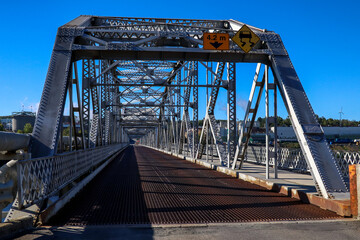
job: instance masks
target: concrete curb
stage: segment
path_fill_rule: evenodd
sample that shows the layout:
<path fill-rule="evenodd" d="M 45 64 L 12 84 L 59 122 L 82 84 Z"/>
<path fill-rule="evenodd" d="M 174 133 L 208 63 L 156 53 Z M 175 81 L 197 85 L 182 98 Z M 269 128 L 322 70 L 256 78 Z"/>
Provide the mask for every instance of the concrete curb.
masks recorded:
<path fill-rule="evenodd" d="M 9 239 L 13 236 L 22 232 L 33 228 L 33 218 L 30 216 L 25 216 L 27 217 L 20 218 L 14 221 L 10 222 L 0 223 L 0 238 L 3 239 Z"/>
<path fill-rule="evenodd" d="M 346 200 L 340 200 L 326 199 L 319 196 L 315 193 L 310 193 L 303 189 L 298 189 L 292 186 L 288 186 L 285 184 L 280 184 L 276 183 L 239 172 L 235 170 L 209 163 L 202 160 L 194 159 L 186 156 L 173 153 L 163 150 L 161 150 L 143 145 L 142 146 L 146 147 L 168 154 L 197 164 L 226 174 L 231 176 L 263 187 L 269 190 L 280 193 L 293 198 L 298 199 L 305 203 L 313 204 L 323 209 L 332 211 L 343 217 L 351 217 L 350 199 Z"/>

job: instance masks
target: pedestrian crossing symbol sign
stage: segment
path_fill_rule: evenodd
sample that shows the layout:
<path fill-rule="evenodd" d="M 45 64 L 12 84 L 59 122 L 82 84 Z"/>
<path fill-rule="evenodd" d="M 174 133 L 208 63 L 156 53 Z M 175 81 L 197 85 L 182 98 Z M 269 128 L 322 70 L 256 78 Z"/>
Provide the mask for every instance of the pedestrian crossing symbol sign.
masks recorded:
<path fill-rule="evenodd" d="M 234 42 L 246 53 L 250 52 L 255 45 L 260 41 L 260 39 L 250 28 L 245 25 L 243 25 L 240 29 L 234 36 L 232 39 L 233 43 Z"/>

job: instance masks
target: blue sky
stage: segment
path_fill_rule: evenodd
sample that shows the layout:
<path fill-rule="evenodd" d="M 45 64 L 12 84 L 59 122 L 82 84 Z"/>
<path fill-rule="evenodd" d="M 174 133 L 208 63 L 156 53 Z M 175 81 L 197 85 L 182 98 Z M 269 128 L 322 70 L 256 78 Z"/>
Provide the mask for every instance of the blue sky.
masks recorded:
<path fill-rule="evenodd" d="M 7 115 L 14 111 L 20 111 L 24 105 L 25 110 L 35 109 L 40 100 L 43 86 L 56 34 L 57 28 L 80 15 L 180 18 L 219 19 L 235 19 L 253 26 L 274 31 L 280 34 L 316 114 L 330 118 L 339 118 L 339 112 L 342 106 L 345 119 L 360 120 L 360 110 L 358 97 L 360 93 L 359 55 L 360 49 L 357 45 L 360 34 L 358 27 L 360 23 L 359 14 L 360 5 L 358 1 L 312 1 L 308 0 L 298 1 L 175 1 L 81 1 L 52 1 L 21 1 L 1 3 L 0 12 L 2 19 L 0 46 L 0 115 Z M 252 77 L 237 80 L 237 95 L 240 100 L 246 100 L 249 94 Z M 287 115 L 283 107 L 280 107 L 279 115 L 286 117 Z M 242 118 L 243 110 L 238 106 L 238 118 Z M 255 66 L 251 65 L 251 75 L 255 70 Z M 263 106 L 260 110 L 260 116 L 263 115 Z M 241 77 L 241 68 L 237 76 Z M 204 114 L 200 112 L 200 119 Z M 223 112 L 218 115 L 223 116 Z"/>

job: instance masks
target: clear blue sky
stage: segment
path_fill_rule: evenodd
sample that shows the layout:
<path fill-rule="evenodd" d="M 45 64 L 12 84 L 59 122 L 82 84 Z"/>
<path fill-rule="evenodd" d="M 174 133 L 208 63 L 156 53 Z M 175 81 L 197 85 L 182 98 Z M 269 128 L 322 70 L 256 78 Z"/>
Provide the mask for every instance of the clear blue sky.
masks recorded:
<path fill-rule="evenodd" d="M 216 19 L 235 19 L 250 25 L 271 30 L 280 34 L 289 53 L 292 61 L 314 109 L 316 114 L 330 118 L 339 118 L 339 111 L 343 106 L 344 118 L 352 120 L 360 120 L 360 108 L 359 104 L 360 86 L 360 49 L 358 45 L 360 34 L 358 28 L 360 24 L 359 12 L 360 6 L 359 1 L 312 1 L 308 0 L 298 1 L 215 1 L 140 1 L 69 1 L 17 1 L 13 3 L 6 1 L 1 3 L 0 12 L 2 19 L 0 46 L 0 115 L 7 115 L 14 111 L 20 111 L 23 104 L 26 110 L 30 110 L 31 105 L 34 109 L 40 100 L 43 86 L 56 34 L 57 28 L 80 15 L 118 16 L 141 17 L 185 18 Z M 252 78 L 248 78 L 245 83 L 238 82 L 238 97 L 243 100 L 248 98 Z M 280 116 L 287 117 L 284 109 L 280 108 Z M 238 114 L 241 120 L 243 112 L 239 106 Z M 204 115 L 200 112 L 200 119 Z"/>

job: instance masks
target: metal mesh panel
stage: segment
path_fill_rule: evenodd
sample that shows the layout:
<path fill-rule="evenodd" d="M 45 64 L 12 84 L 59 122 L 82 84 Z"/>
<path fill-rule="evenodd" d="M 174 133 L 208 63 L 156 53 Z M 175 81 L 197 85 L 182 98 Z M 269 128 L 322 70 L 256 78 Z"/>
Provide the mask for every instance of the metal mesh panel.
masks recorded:
<path fill-rule="evenodd" d="M 349 165 L 354 164 L 359 164 L 360 162 L 360 153 L 358 152 L 346 152 L 334 151 L 333 154 L 343 175 L 345 177 L 349 177 L 348 168 L 349 170 Z"/>
<path fill-rule="evenodd" d="M 309 171 L 309 169 L 305 159 L 300 149 L 295 149 L 280 148 L 278 151 L 278 167 L 286 169 L 290 169 L 304 171 Z M 336 160 L 342 173 L 343 177 L 348 177 L 349 175 L 348 169 L 349 165 L 354 164 L 360 164 L 360 152 L 353 152 L 333 151 L 332 153 Z M 265 147 L 260 147 L 252 146 L 247 149 L 246 157 L 245 161 L 260 164 L 266 164 L 266 151 Z M 274 158 L 270 158 L 270 165 L 274 164 L 273 159 Z M 270 152 L 274 151 L 272 147 L 269 147 Z"/>
<path fill-rule="evenodd" d="M 20 207 L 26 207 L 31 205 L 54 194 L 69 183 L 77 178 L 93 167 L 109 157 L 127 145 L 128 144 L 115 144 L 117 145 L 112 145 L 85 150 L 49 157 L 25 160 L 18 162 L 18 194 Z"/>

